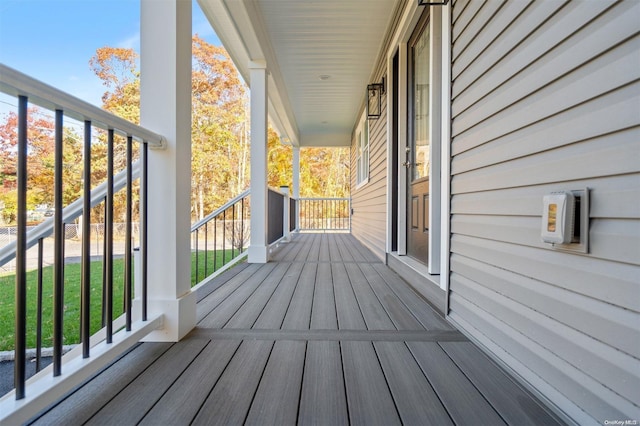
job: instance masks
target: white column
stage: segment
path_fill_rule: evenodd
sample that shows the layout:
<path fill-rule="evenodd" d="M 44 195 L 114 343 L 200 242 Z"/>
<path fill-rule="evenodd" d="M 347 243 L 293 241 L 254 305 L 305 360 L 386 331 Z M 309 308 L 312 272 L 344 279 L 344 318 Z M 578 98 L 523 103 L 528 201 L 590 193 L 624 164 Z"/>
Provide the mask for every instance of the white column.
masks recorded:
<path fill-rule="evenodd" d="M 268 121 L 267 101 L 268 97 L 267 88 L 267 73 L 266 64 L 262 61 L 253 61 L 250 65 L 250 103 L 251 137 L 251 225 L 250 244 L 248 250 L 248 263 L 268 263 L 268 238 L 267 234 L 268 212 L 267 163 L 267 125 Z"/>
<path fill-rule="evenodd" d="M 163 328 L 150 334 L 146 340 L 157 341 L 177 341 L 187 334 L 196 324 L 195 294 L 191 292 L 190 279 L 190 223 L 191 161 L 191 0 L 141 0 L 141 125 L 162 135 L 166 138 L 169 147 L 165 150 L 149 150 L 148 242 L 149 250 L 148 256 L 149 316 L 159 312 L 164 315 Z"/>
<path fill-rule="evenodd" d="M 300 147 L 296 146 L 293 146 L 292 159 L 292 196 L 296 201 L 296 205 L 295 228 L 296 232 L 299 228 L 299 208 L 300 204 L 298 200 L 299 200 L 300 196 Z"/>

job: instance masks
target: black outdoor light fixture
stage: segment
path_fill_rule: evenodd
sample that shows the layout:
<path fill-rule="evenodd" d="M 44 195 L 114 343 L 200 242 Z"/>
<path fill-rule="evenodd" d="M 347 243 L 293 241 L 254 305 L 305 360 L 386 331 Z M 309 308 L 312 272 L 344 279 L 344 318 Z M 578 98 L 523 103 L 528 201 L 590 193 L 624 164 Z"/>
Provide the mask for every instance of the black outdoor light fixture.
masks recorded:
<path fill-rule="evenodd" d="M 443 6 L 447 4 L 449 0 L 418 0 L 418 5 L 421 6 Z"/>
<path fill-rule="evenodd" d="M 367 86 L 367 119 L 376 119 L 380 117 L 381 113 L 382 100 L 382 96 L 385 92 L 385 78 L 383 77 L 381 83 L 372 83 Z"/>

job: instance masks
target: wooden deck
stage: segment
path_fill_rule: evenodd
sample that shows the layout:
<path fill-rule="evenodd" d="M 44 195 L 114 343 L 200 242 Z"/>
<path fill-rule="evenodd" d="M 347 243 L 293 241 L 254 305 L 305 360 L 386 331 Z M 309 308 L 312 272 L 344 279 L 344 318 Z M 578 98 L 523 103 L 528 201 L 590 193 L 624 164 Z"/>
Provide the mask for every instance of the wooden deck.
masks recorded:
<path fill-rule="evenodd" d="M 244 264 L 232 269 L 199 291 L 198 327 L 180 343 L 142 343 L 33 422 L 37 424 L 146 424 L 150 425 L 225 424 L 287 425 L 291 424 L 436 425 L 456 424 L 493 425 L 558 424 L 556 419 L 417 295 L 401 279 L 348 234 L 300 234 L 278 252 L 272 262 L 262 265 Z"/>

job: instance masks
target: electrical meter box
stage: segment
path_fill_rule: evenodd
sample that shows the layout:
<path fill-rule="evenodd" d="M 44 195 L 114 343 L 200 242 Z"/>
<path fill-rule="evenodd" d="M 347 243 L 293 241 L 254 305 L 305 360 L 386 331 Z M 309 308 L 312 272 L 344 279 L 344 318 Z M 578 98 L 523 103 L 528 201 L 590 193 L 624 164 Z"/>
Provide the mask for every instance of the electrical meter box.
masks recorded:
<path fill-rule="evenodd" d="M 554 192 L 543 197 L 542 234 L 542 240 L 547 243 L 556 244 L 567 244 L 571 243 L 574 235 L 575 199 L 574 195 L 570 192 Z"/>

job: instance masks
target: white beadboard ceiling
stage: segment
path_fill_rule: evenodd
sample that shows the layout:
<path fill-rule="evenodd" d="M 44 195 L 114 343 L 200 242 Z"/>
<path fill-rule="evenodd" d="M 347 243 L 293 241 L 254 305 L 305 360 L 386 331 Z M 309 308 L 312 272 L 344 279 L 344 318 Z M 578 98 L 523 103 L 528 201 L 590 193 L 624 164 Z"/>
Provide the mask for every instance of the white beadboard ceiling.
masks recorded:
<path fill-rule="evenodd" d="M 283 138 L 298 146 L 348 146 L 353 128 L 364 101 L 366 86 L 370 80 L 381 45 L 398 0 L 199 0 L 202 9 L 249 85 L 249 61 L 266 61 L 269 77 L 270 119 Z"/>

